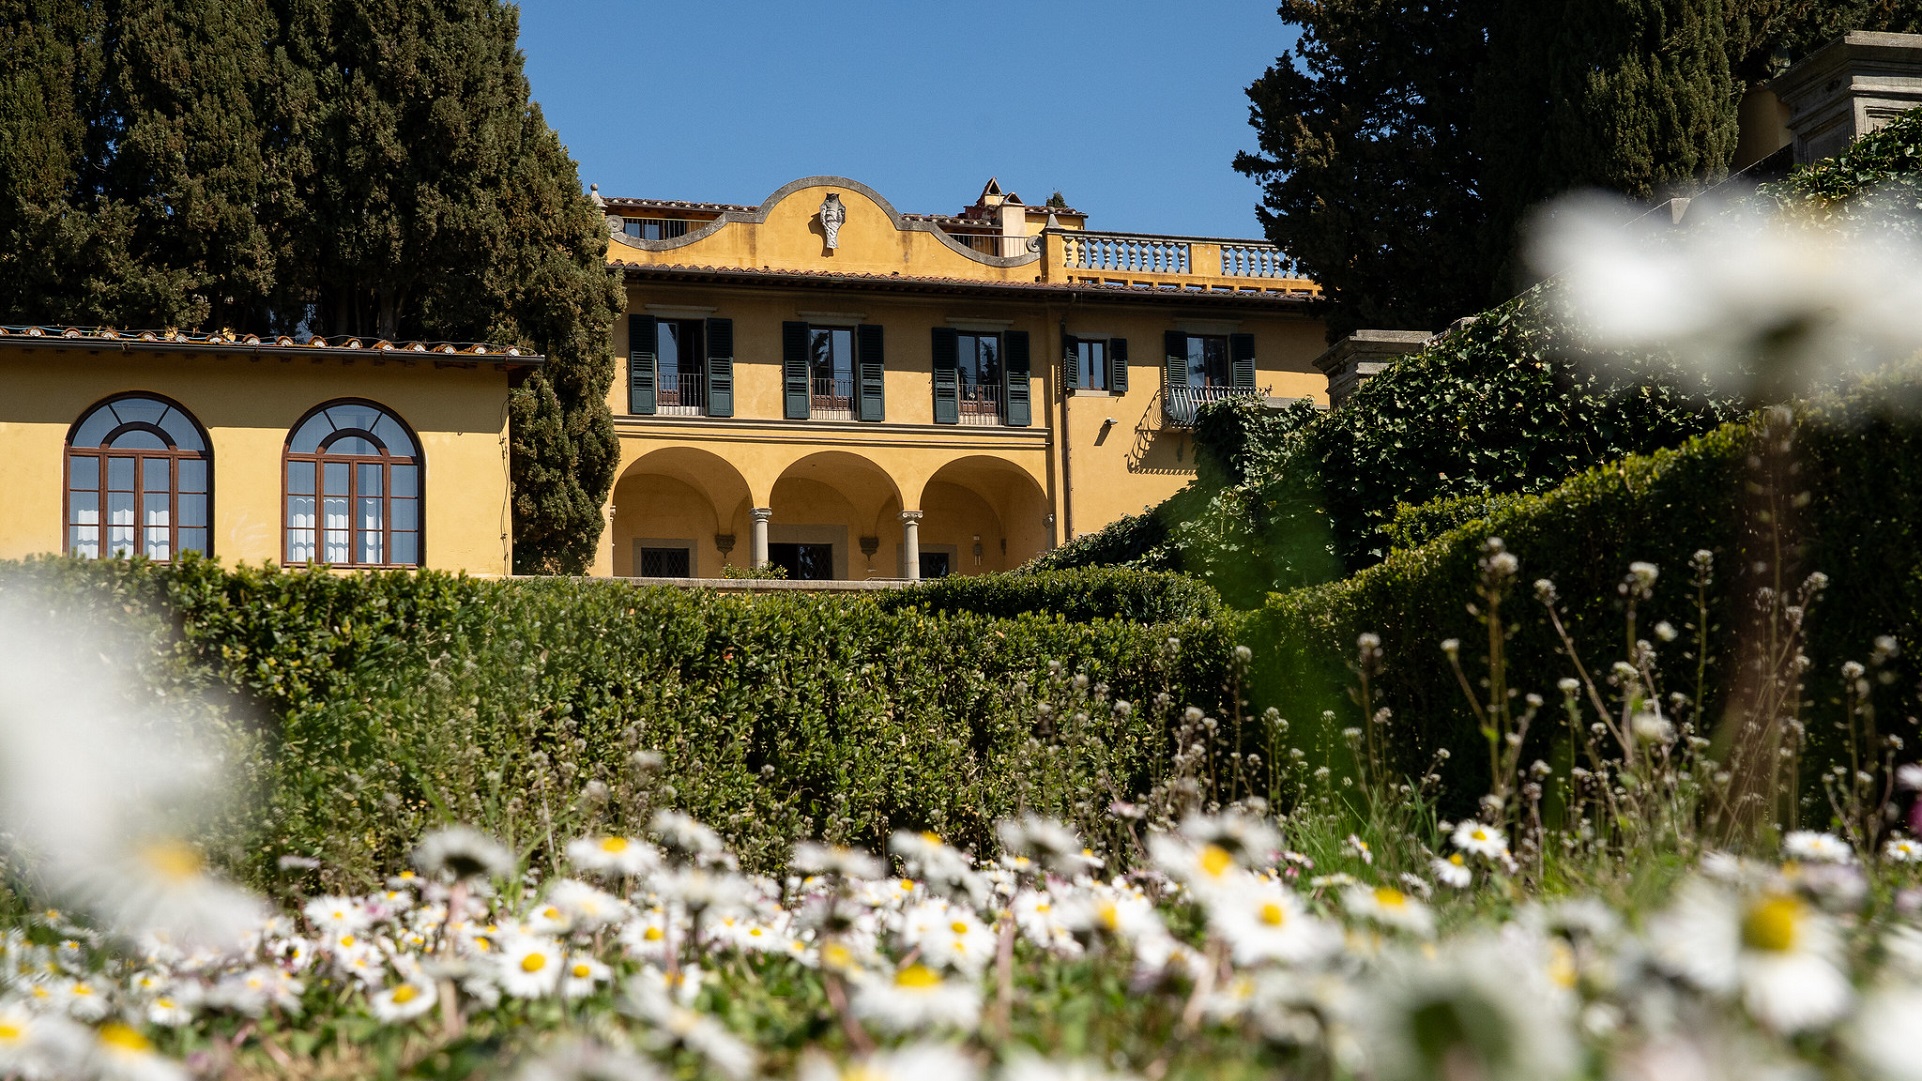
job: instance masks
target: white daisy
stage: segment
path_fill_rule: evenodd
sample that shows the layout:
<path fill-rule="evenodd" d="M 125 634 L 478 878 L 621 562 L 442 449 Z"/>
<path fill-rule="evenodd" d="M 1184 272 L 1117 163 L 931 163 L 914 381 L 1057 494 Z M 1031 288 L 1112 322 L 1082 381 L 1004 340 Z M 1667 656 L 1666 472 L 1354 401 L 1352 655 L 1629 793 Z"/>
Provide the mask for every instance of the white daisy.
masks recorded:
<path fill-rule="evenodd" d="M 611 968 L 586 954 L 577 954 L 568 960 L 560 984 L 560 993 L 563 998 L 574 999 L 589 996 L 613 979 Z"/>
<path fill-rule="evenodd" d="M 879 1051 L 839 1067 L 815 1053 L 802 1061 L 796 1081 L 976 1081 L 978 1071 L 972 1060 L 958 1048 L 943 1044 L 915 1044 L 896 1049 Z"/>
<path fill-rule="evenodd" d="M 376 1019 L 385 1024 L 400 1024 L 421 1016 L 433 1010 L 439 1001 L 438 989 L 435 983 L 423 975 L 415 974 L 395 986 L 374 993 L 369 1000 L 370 1011 Z"/>
<path fill-rule="evenodd" d="M 1864 1068 L 1866 1074 L 1882 1081 L 1922 1081 L 1922 1048 L 1918 1048 L 1916 1034 L 1922 1031 L 1922 988 L 1904 986 L 1880 989 L 1866 996 L 1858 1013 L 1849 1026 L 1846 1043 L 1853 1059 Z"/>
<path fill-rule="evenodd" d="M 945 979 L 934 969 L 918 963 L 905 965 L 894 973 L 866 977 L 857 984 L 851 1006 L 854 1015 L 889 1033 L 905 1033 L 931 1028 L 948 1028 L 971 1032 L 978 1024 L 981 1006 L 980 991 L 970 979 Z"/>
<path fill-rule="evenodd" d="M 591 932 L 618 922 L 625 916 L 625 904 L 617 898 L 593 886 L 575 879 L 563 879 L 552 884 L 548 891 L 548 903 L 563 912 L 572 928 L 584 932 Z"/>
<path fill-rule="evenodd" d="M 659 868 L 661 861 L 660 851 L 645 841 L 619 836 L 589 837 L 575 839 L 566 846 L 566 856 L 580 871 L 617 876 L 636 876 L 649 874 Z"/>
<path fill-rule="evenodd" d="M 1846 864 L 1854 862 L 1854 853 L 1847 843 L 1830 833 L 1803 830 L 1788 832 L 1783 841 L 1784 855 L 1791 859 L 1810 862 Z"/>
<path fill-rule="evenodd" d="M 1436 880 L 1446 886 L 1459 889 L 1468 887 L 1472 883 L 1473 875 L 1460 853 L 1455 853 L 1445 859 L 1439 858 L 1431 860 L 1431 870 Z"/>
<path fill-rule="evenodd" d="M 301 910 L 324 939 L 344 934 L 356 934 L 365 930 L 371 921 L 369 914 L 361 904 L 347 897 L 328 895 L 311 899 Z"/>
<path fill-rule="evenodd" d="M 1884 858 L 1890 862 L 1907 863 L 1922 862 L 1922 842 L 1906 837 L 1896 837 L 1888 840 L 1885 844 L 1883 852 Z"/>
<path fill-rule="evenodd" d="M 424 837 L 414 851 L 412 859 L 415 866 L 423 875 L 434 878 L 445 875 L 457 879 L 480 879 L 505 877 L 513 873 L 516 861 L 512 853 L 498 841 L 464 825 L 454 825 L 435 830 Z"/>
<path fill-rule="evenodd" d="M 1740 997 L 1751 1015 L 1766 1026 L 1781 1032 L 1796 1032 L 1823 1026 L 1842 1016 L 1854 996 L 1846 975 L 1838 968 L 1840 942 L 1828 918 L 1791 893 L 1766 891 L 1738 894 L 1700 879 L 1685 884 L 1672 907 L 1651 925 L 1651 944 L 1658 960 L 1670 970 L 1708 991 Z"/>
<path fill-rule="evenodd" d="M 184 1068 L 156 1052 L 151 1044 L 139 1031 L 119 1022 L 109 1022 L 96 1030 L 94 1045 L 89 1056 L 89 1063 L 94 1073 L 105 1081 L 187 1081 L 190 1076 Z"/>
<path fill-rule="evenodd" d="M 1470 820 L 1461 822 L 1454 830 L 1451 840 L 1455 847 L 1471 855 L 1492 861 L 1503 861 L 1508 855 L 1508 846 L 1505 833 L 1498 828 Z"/>
<path fill-rule="evenodd" d="M 516 998 L 542 998 L 554 993 L 562 976 L 564 954 L 556 943 L 544 937 L 532 935 L 512 935 L 500 943 L 496 960 L 495 978 L 505 993 Z"/>
<path fill-rule="evenodd" d="M 1434 922 L 1431 910 L 1423 903 L 1392 887 L 1355 885 L 1346 888 L 1342 895 L 1343 907 L 1353 915 L 1383 926 L 1426 937 L 1433 934 Z"/>
<path fill-rule="evenodd" d="M 1209 923 L 1231 947 L 1236 964 L 1253 965 L 1268 962 L 1299 964 L 1317 960 L 1340 946 L 1339 934 L 1320 920 L 1308 914 L 1294 892 L 1276 881 L 1251 877 L 1239 888 L 1220 892 L 1208 905 Z"/>

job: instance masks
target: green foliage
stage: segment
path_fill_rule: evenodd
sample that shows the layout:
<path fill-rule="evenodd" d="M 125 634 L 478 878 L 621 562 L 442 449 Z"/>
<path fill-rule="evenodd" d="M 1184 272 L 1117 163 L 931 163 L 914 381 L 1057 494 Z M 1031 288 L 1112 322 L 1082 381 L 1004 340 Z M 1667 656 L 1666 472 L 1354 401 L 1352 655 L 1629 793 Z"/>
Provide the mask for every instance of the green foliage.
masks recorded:
<path fill-rule="evenodd" d="M 1840 154 L 1796 168 L 1785 179 L 1762 187 L 1760 195 L 1785 207 L 1798 207 L 1825 217 L 1874 218 L 1879 226 L 1915 232 L 1914 216 L 1922 207 L 1922 108 L 1900 115 L 1884 127 L 1853 142 Z"/>
<path fill-rule="evenodd" d="M 1219 597 L 1205 583 L 1184 575 L 1124 568 L 1092 568 L 950 577 L 884 593 L 877 598 L 883 610 L 918 609 L 932 613 L 967 612 L 998 618 L 1011 618 L 1030 613 L 1075 622 L 1103 619 L 1120 619 L 1151 624 L 1213 619 L 1220 611 Z"/>
<path fill-rule="evenodd" d="M 1255 476 L 1272 475 L 1288 436 L 1315 420 L 1320 413 L 1309 399 L 1297 399 L 1280 410 L 1268 408 L 1262 398 L 1246 395 L 1205 403 L 1197 410 L 1193 432 L 1198 471 L 1203 483 L 1236 484 Z"/>
<path fill-rule="evenodd" d="M 1131 521 L 1106 537 L 1086 538 L 1069 554 L 1052 554 L 1052 566 L 1118 551 L 1137 564 L 1180 569 L 1206 578 L 1232 605 L 1255 606 L 1271 590 L 1318 584 L 1379 561 L 1393 544 L 1397 508 L 1441 498 L 1544 490 L 1588 466 L 1683 441 L 1738 414 L 1734 402 L 1707 397 L 1701 384 L 1661 358 L 1618 358 L 1605 375 L 1565 357 L 1572 336 L 1539 289 L 1477 318 L 1370 379 L 1342 409 L 1321 415 L 1283 414 L 1252 430 L 1227 423 L 1235 414 L 1215 414 L 1228 434 L 1220 438 L 1231 465 L 1210 472 L 1153 512 L 1166 534 L 1138 551 L 1143 527 Z"/>
<path fill-rule="evenodd" d="M 0 0 L 0 316 L 6 321 L 321 333 L 391 339 L 489 340 L 544 352 L 549 364 L 510 394 L 515 565 L 522 572 L 579 573 L 592 559 L 618 454 L 606 397 L 614 373 L 610 333 L 622 296 L 605 267 L 605 221 L 582 192 L 575 165 L 531 98 L 517 46 L 517 10 L 499 0 L 416 0 L 371 7 L 328 0 Z"/>
<path fill-rule="evenodd" d="M 1668 689 L 1689 695 L 1712 718 L 1726 701 L 1737 644 L 1750 629 L 1751 559 L 1775 574 L 1765 555 L 1772 536 L 1807 546 L 1778 570 L 1787 588 L 1811 570 L 1828 575 L 1827 600 L 1816 601 L 1807 625 L 1811 704 L 1838 716 L 1842 691 L 1836 673 L 1844 660 L 1865 658 L 1876 636 L 1893 634 L 1912 658 L 1922 622 L 1922 487 L 1922 426 L 1895 411 L 1903 397 L 1877 391 L 1806 407 L 1797 419 L 1784 505 L 1796 503 L 1794 488 L 1806 484 L 1807 501 L 1795 522 L 1763 520 L 1752 495 L 1773 483 L 1754 464 L 1770 454 L 1756 422 L 1728 425 L 1686 444 L 1593 469 L 1546 493 L 1487 501 L 1487 512 L 1342 581 L 1273 596 L 1244 630 L 1261 677 L 1255 696 L 1301 724 L 1333 709 L 1337 726 L 1358 723 L 1348 695 L 1354 644 L 1363 632 L 1380 635 L 1387 668 L 1373 679 L 1378 702 L 1393 709 L 1396 765 L 1415 775 L 1438 748 L 1452 751 L 1454 808 L 1488 790 L 1487 771 L 1474 765 L 1481 738 L 1462 688 L 1443 658 L 1441 642 L 1459 639 L 1471 679 L 1487 636 L 1472 610 L 1485 539 L 1499 536 L 1521 564 L 1509 610 L 1517 622 L 1504 646 L 1517 689 L 1557 703 L 1556 679 L 1576 674 L 1525 583 L 1552 579 L 1587 671 L 1604 674 L 1625 658 L 1623 577 L 1631 561 L 1651 562 L 1663 571 L 1652 600 L 1641 604 L 1643 637 L 1658 618 L 1681 629 L 1678 642 L 1651 641 L 1664 663 L 1690 673 Z M 1410 530 L 1435 529 L 1474 512 L 1475 499 L 1462 499 L 1404 517 Z M 1706 623 L 1698 615 L 1688 566 L 1695 550 L 1713 552 L 1717 574 L 1706 596 Z M 1556 755 L 1544 721 L 1522 761 Z M 1828 734 L 1824 724 L 1810 733 L 1819 745 Z M 1698 659 L 1705 683 L 1692 685 Z"/>
<path fill-rule="evenodd" d="M 1260 217 L 1268 237 L 1289 251 L 1327 291 L 1331 340 L 1361 327 L 1434 329 L 1511 293 L 1522 282 L 1512 263 L 1518 231 L 1539 204 L 1566 191 L 1595 187 L 1645 199 L 1699 188 L 1722 177 L 1735 150 L 1737 106 L 1743 91 L 1846 29 L 1922 30 L 1922 4 L 1909 0 L 1455 0 L 1397 6 L 1368 0 L 1288 0 L 1279 8 L 1283 22 L 1300 31 L 1297 44 L 1247 88 L 1258 149 L 1237 155 L 1234 167 L 1264 186 Z"/>
<path fill-rule="evenodd" d="M 1172 775 L 1172 711 L 1191 702 L 1219 711 L 1230 692 L 1230 623 L 1197 619 L 1157 624 L 884 607 L 863 596 L 790 593 L 743 596 L 579 580 L 481 581 L 428 572 L 345 575 L 238 568 L 192 559 L 175 566 L 48 559 L 7 566 L 0 586 L 52 583 L 62 603 L 117 614 L 147 630 L 156 614 L 177 633 L 176 668 L 152 677 L 172 693 L 210 680 L 247 704 L 230 757 L 257 795 L 252 809 L 231 822 L 220 852 L 242 853 L 253 878 L 267 881 L 279 854 L 321 857 L 347 881 L 374 882 L 427 827 L 449 818 L 469 821 L 535 851 L 591 828 L 641 830 L 651 805 L 680 807 L 723 830 L 756 868 L 777 866 L 797 836 L 879 848 L 892 828 L 925 828 L 986 852 L 994 819 L 1027 807 L 1073 821 L 1092 839 L 1121 828 L 1103 813 L 1111 799 L 1145 800 Z M 1201 594 L 1161 587 L 1171 610 L 1177 593 L 1199 608 Z"/>
<path fill-rule="evenodd" d="M 1150 570 L 1176 570 L 1164 545 L 1169 534 L 1168 523 L 1174 516 L 1168 512 L 1169 503 L 1140 515 L 1126 515 L 1092 533 L 1084 534 L 1037 557 L 1021 568 L 1030 572 L 1106 566 L 1124 566 Z"/>

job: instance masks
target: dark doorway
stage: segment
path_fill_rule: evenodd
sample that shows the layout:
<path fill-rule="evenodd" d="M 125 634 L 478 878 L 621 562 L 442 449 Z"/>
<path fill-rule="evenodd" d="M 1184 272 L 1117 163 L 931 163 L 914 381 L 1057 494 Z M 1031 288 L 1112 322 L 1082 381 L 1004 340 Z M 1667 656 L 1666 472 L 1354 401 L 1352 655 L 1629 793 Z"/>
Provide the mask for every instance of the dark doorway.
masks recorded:
<path fill-rule="evenodd" d="M 948 552 L 922 552 L 919 556 L 920 577 L 925 580 L 949 577 L 951 571 L 951 558 Z"/>
<path fill-rule="evenodd" d="M 771 543 L 768 547 L 769 564 L 785 568 L 789 580 L 832 580 L 834 576 L 833 544 Z"/>

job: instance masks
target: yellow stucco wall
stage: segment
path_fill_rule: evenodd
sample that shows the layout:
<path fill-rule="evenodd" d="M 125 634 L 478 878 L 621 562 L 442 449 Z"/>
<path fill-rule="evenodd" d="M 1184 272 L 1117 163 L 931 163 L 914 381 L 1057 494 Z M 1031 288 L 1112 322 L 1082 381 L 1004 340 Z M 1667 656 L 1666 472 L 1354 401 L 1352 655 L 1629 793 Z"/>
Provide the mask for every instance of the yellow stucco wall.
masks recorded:
<path fill-rule="evenodd" d="M 168 397 L 189 412 L 209 435 L 212 454 L 213 501 L 212 555 L 227 562 L 280 562 L 283 523 L 282 456 L 290 428 L 316 405 L 342 398 L 367 398 L 397 415 L 417 433 L 423 460 L 424 567 L 481 574 L 509 573 L 509 485 L 505 446 L 508 375 L 495 367 L 438 366 L 432 361 L 274 357 L 249 358 L 210 347 L 206 354 L 23 347 L 8 343 L 0 352 L 0 559 L 62 551 L 65 443 L 71 427 L 91 406 L 112 395 L 140 391 Z"/>

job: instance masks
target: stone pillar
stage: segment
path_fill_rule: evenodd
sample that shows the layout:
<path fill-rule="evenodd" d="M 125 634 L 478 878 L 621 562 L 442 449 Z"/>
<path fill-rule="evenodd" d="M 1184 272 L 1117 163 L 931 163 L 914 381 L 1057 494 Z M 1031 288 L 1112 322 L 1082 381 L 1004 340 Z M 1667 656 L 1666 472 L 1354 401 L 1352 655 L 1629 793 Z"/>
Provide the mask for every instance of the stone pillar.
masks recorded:
<path fill-rule="evenodd" d="M 1434 335 L 1424 331 L 1360 330 L 1332 346 L 1312 363 L 1328 377 L 1329 408 L 1339 408 L 1366 380 L 1379 372 L 1398 356 L 1417 351 L 1428 343 Z"/>
<path fill-rule="evenodd" d="M 1786 112 L 1786 122 L 1796 163 L 1809 163 L 1841 152 L 1851 141 L 1880 128 L 1909 109 L 1922 105 L 1922 35 L 1853 31 L 1827 44 L 1767 84 Z"/>
<path fill-rule="evenodd" d="M 904 577 L 910 581 L 920 580 L 919 558 L 920 554 L 918 528 L 923 515 L 921 510 L 903 510 L 899 515 L 903 525 L 903 549 Z"/>
<path fill-rule="evenodd" d="M 772 513 L 771 508 L 751 508 L 751 567 L 757 569 L 768 566 L 768 523 Z"/>

